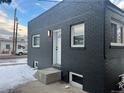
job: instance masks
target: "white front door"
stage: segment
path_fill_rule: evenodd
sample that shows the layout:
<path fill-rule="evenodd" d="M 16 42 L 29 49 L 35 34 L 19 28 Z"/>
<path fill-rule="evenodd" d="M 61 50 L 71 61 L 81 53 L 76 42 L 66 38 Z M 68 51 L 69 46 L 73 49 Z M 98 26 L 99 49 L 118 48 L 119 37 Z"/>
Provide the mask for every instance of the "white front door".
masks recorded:
<path fill-rule="evenodd" d="M 61 29 L 57 30 L 54 30 L 53 33 L 53 65 L 61 65 Z"/>

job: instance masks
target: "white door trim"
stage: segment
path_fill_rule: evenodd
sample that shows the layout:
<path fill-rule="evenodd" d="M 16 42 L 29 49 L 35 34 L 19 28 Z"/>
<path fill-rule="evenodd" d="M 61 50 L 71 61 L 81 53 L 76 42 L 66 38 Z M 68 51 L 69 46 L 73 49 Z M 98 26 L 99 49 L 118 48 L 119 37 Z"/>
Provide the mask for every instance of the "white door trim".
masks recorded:
<path fill-rule="evenodd" d="M 57 48 L 57 33 L 60 32 L 60 34 L 61 35 L 61 29 L 56 29 L 58 30 L 53 30 L 53 64 L 54 66 L 59 65 L 61 65 L 61 52 L 60 55 L 57 55 L 56 46 Z M 57 56 L 60 56 L 60 63 L 58 64 L 57 60 Z M 60 36 L 60 38 L 62 37 Z"/>
<path fill-rule="evenodd" d="M 81 89 L 83 89 L 83 85 L 73 81 L 73 79 L 72 75 L 75 75 L 79 77 L 83 78 L 83 75 L 80 75 L 76 73 L 70 72 L 69 75 L 69 82 L 72 86 L 77 87 Z"/>

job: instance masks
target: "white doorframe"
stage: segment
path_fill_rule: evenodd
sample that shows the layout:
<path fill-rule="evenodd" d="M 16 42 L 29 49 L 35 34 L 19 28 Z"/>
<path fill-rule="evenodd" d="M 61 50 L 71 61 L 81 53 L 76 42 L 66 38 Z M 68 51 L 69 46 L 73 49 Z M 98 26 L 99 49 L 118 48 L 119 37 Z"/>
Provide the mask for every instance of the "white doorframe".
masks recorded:
<path fill-rule="evenodd" d="M 61 29 L 57 29 L 59 30 L 53 30 L 53 65 L 56 66 L 56 65 L 59 66 L 61 65 Z M 58 36 L 59 34 L 59 38 Z"/>

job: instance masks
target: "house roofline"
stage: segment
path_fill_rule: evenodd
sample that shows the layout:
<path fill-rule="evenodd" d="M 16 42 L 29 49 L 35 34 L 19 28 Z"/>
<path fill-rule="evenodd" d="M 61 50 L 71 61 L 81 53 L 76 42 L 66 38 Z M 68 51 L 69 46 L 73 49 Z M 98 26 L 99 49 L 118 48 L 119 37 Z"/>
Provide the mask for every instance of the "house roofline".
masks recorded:
<path fill-rule="evenodd" d="M 111 0 L 108 0 L 107 4 L 112 6 L 114 8 L 123 13 L 124 13 L 124 10 L 123 10 L 111 2 L 109 1 Z"/>
<path fill-rule="evenodd" d="M 36 19 L 43 15 L 44 15 L 51 10 L 55 8 L 59 5 L 67 1 L 64 0 L 60 2 L 46 11 L 42 13 L 36 17 L 30 20 L 28 23 L 29 24 Z M 86 2 L 86 1 L 85 0 L 85 2 Z"/>
<path fill-rule="evenodd" d="M 32 19 L 28 22 L 28 24 L 34 20 L 38 18 L 43 15 L 44 15 L 51 10 L 55 8 L 59 5 L 65 1 L 60 1 L 60 2 L 46 11 L 42 13 L 36 17 Z"/>
<path fill-rule="evenodd" d="M 59 5 L 64 2 L 64 0 L 60 2 L 51 8 L 46 11 L 42 13 L 36 17 L 30 20 L 28 23 L 29 24 L 36 19 L 42 16 L 43 15 L 44 15 L 48 12 L 55 8 Z M 107 0 L 107 5 L 110 5 L 114 7 L 112 8 L 114 8 L 123 13 L 124 13 L 124 10 L 121 9 L 111 2 L 109 1 L 111 0 Z"/>

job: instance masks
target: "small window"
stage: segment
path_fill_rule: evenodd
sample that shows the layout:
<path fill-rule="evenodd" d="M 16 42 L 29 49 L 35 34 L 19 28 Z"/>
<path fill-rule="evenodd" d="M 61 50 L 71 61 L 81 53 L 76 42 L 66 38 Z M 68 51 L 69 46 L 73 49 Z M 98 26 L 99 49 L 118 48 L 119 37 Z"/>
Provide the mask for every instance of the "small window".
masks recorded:
<path fill-rule="evenodd" d="M 36 35 L 33 35 L 32 38 L 32 47 L 40 47 L 40 34 Z"/>
<path fill-rule="evenodd" d="M 6 44 L 6 49 L 10 49 L 10 44 Z"/>
<path fill-rule="evenodd" d="M 38 67 L 38 61 L 33 61 L 33 67 L 37 69 Z"/>
<path fill-rule="evenodd" d="M 18 45 L 18 49 L 21 49 L 21 45 Z"/>
<path fill-rule="evenodd" d="M 84 23 L 80 23 L 82 24 L 79 24 L 71 26 L 71 47 L 84 47 L 85 45 L 85 36 L 84 33 L 85 29 L 84 25 L 85 27 Z"/>
<path fill-rule="evenodd" d="M 124 32 L 124 28 L 123 24 L 112 21 L 111 26 L 111 46 L 124 46 L 124 33 L 123 30 Z"/>
<path fill-rule="evenodd" d="M 18 44 L 18 49 L 25 49 L 25 46 L 19 45 Z"/>

